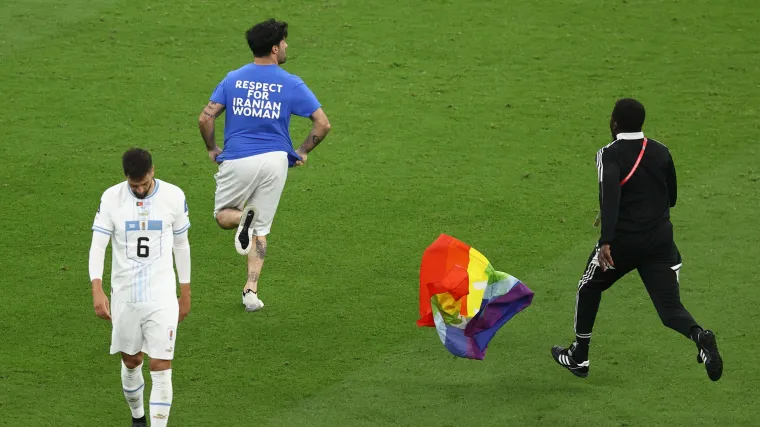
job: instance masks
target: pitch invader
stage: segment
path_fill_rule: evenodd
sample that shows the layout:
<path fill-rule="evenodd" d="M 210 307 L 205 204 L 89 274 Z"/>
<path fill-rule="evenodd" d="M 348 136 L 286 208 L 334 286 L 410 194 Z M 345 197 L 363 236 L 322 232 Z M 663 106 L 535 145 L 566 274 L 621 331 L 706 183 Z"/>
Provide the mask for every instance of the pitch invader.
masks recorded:
<path fill-rule="evenodd" d="M 93 235 L 89 258 L 89 267 L 95 313 L 101 318 L 112 321 L 111 354 L 121 353 L 121 374 L 123 393 L 131 410 L 133 427 L 147 426 L 143 398 L 144 382 L 142 371 L 144 354 L 149 355 L 152 387 L 149 399 L 151 426 L 167 426 L 173 396 L 171 363 L 173 359 L 177 336 L 177 325 L 190 313 L 190 248 L 188 238 L 190 223 L 185 195 L 179 187 L 155 178 L 151 154 L 144 150 L 135 148 L 126 152 L 122 159 L 125 181 L 111 187 L 104 192 L 92 227 Z M 105 251 L 110 239 L 112 245 L 111 306 L 102 286 Z M 181 294 L 178 301 L 176 287 L 177 278 L 180 284 Z"/>
<path fill-rule="evenodd" d="M 211 160 L 217 164 L 214 216 L 219 227 L 226 230 L 237 229 L 234 239 L 236 252 L 247 257 L 247 280 L 242 292 L 242 302 L 247 311 L 254 312 L 264 308 L 264 303 L 259 297 L 259 280 L 267 250 L 267 241 L 287 178 L 289 167 L 303 165 L 307 160 L 308 154 L 317 147 L 330 131 L 330 123 L 318 100 L 301 78 L 287 72 L 280 66 L 286 62 L 288 24 L 270 19 L 252 26 L 245 34 L 254 57 L 252 62 L 228 73 L 217 86 L 199 117 L 199 128 Z M 289 131 L 290 115 L 309 117 L 314 124 L 304 143 L 294 150 Z M 224 151 L 218 147 L 215 137 L 215 119 L 225 111 Z"/>

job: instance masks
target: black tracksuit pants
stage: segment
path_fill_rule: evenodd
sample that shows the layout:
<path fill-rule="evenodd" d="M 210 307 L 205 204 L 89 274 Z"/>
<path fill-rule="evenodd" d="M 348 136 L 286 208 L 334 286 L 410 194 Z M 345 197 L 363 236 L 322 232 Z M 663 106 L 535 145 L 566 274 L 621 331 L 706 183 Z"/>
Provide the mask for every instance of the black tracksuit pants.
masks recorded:
<path fill-rule="evenodd" d="M 694 319 L 681 303 L 679 292 L 679 271 L 682 263 L 680 254 L 674 242 L 672 222 L 665 220 L 659 226 L 645 233 L 617 234 L 617 238 L 609 245 L 615 268 L 603 272 L 597 260 L 599 245 L 595 248 L 590 257 L 585 272 L 579 282 L 575 318 L 575 330 L 577 338 L 586 342 L 590 338 L 603 291 L 611 287 L 615 282 L 634 269 L 638 272 L 664 325 L 675 330 L 689 338 L 692 328 L 698 326 Z"/>

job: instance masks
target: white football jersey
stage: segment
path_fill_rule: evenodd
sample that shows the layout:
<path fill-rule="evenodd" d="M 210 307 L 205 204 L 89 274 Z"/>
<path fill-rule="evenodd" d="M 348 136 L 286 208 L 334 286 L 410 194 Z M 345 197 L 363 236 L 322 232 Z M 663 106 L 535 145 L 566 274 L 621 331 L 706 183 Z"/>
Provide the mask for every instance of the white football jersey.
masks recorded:
<path fill-rule="evenodd" d="M 93 224 L 92 230 L 110 235 L 112 244 L 111 296 L 113 301 L 148 302 L 177 300 L 177 288 L 173 257 L 174 235 L 184 233 L 190 226 L 187 204 L 184 193 L 180 188 L 167 182 L 156 179 L 153 193 L 144 199 L 135 197 L 126 181 L 109 188 L 103 193 L 100 205 Z"/>

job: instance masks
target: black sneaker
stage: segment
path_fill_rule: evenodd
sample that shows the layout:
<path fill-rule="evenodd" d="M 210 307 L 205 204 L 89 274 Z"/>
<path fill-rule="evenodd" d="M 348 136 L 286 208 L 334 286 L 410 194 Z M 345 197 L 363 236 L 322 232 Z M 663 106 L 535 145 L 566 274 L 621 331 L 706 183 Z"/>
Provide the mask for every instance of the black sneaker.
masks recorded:
<path fill-rule="evenodd" d="M 144 416 L 140 418 L 132 418 L 132 427 L 147 427 L 147 424 L 146 417 Z"/>
<path fill-rule="evenodd" d="M 572 352 L 575 346 L 575 342 L 571 347 L 566 349 L 559 346 L 554 346 L 551 351 L 553 358 L 559 365 L 564 367 L 578 377 L 585 378 L 588 376 L 589 368 L 589 361 L 586 360 L 579 363 L 572 355 Z"/>
<path fill-rule="evenodd" d="M 702 357 L 702 353 L 701 349 L 699 345 L 695 343 L 697 350 L 697 357 L 696 355 L 697 362 L 698 364 L 702 364 L 704 361 Z"/>
<path fill-rule="evenodd" d="M 709 378 L 713 381 L 717 381 L 722 377 L 723 364 L 722 359 L 718 350 L 715 334 L 709 330 L 704 330 L 699 333 L 697 340 L 698 353 L 697 358 L 698 363 L 704 363 Z"/>
<path fill-rule="evenodd" d="M 235 234 L 235 245 L 237 252 L 241 255 L 247 255 L 250 251 L 253 238 L 253 226 L 255 223 L 258 216 L 258 210 L 252 205 L 248 205 L 242 212 L 241 217 L 237 231 Z"/>

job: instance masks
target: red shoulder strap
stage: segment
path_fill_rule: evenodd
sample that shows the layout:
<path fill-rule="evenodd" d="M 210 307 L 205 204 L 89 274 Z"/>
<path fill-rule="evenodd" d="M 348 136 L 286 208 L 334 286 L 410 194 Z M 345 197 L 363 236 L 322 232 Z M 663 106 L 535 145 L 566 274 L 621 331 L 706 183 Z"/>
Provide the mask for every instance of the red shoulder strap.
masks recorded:
<path fill-rule="evenodd" d="M 625 184 L 631 177 L 634 173 L 638 167 L 641 160 L 645 151 L 647 144 L 647 138 L 644 138 L 643 141 L 641 150 L 636 161 L 631 170 L 626 177 L 622 180 L 620 184 L 621 186 Z"/>

